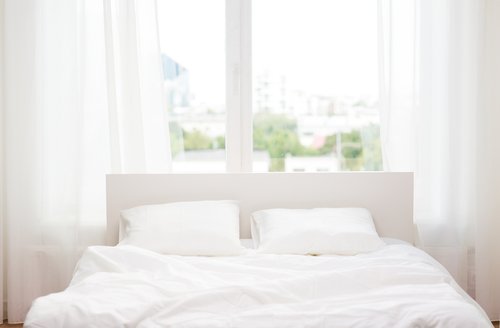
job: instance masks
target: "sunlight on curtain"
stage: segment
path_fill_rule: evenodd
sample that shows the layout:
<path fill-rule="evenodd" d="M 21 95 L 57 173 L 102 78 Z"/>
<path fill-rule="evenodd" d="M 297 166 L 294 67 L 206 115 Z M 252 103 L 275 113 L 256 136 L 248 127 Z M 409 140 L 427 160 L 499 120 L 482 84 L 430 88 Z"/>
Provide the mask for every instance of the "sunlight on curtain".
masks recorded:
<path fill-rule="evenodd" d="M 498 295 L 499 281 L 494 274 L 498 272 L 499 251 L 493 234 L 484 231 L 499 231 L 498 220 L 500 209 L 494 206 L 499 189 L 498 146 L 491 148 L 500 138 L 500 122 L 497 115 L 499 95 L 493 88 L 499 84 L 498 75 L 491 73 L 498 60 L 500 30 L 499 7 L 485 8 L 494 1 L 444 0 L 401 1 L 379 0 L 379 25 L 381 88 L 381 132 L 385 169 L 392 171 L 415 171 L 415 218 L 419 231 L 419 245 L 446 266 L 462 287 L 478 300 L 492 318 L 497 319 L 500 312 Z M 490 51 L 483 51 L 485 36 L 492 39 L 485 43 L 495 48 L 497 57 L 493 57 Z M 481 72 L 488 72 L 485 79 Z M 490 45 L 494 38 L 496 45 Z M 485 25 L 486 17 L 490 18 Z"/>
<path fill-rule="evenodd" d="M 5 0 L 4 106 L 5 150 L 5 219 L 7 235 L 8 322 L 22 321 L 33 299 L 37 296 L 61 290 L 67 286 L 75 264 L 84 248 L 89 245 L 103 243 L 105 231 L 105 173 L 130 173 L 167 172 L 170 167 L 170 150 L 166 120 L 154 1 L 103 1 L 53 0 L 47 1 Z"/>
<path fill-rule="evenodd" d="M 114 172 L 166 172 L 170 170 L 171 163 L 169 134 L 166 107 L 166 96 L 163 90 L 163 80 L 155 1 L 137 1 L 109 0 L 104 2 L 105 42 L 106 63 L 108 90 L 108 102 L 110 117 L 109 131 L 113 154 L 111 164 Z"/>
<path fill-rule="evenodd" d="M 500 105 L 500 95 L 499 91 L 500 79 L 500 1 L 485 1 L 484 10 L 485 14 L 483 18 L 485 31 L 483 36 L 484 54 L 481 63 L 480 75 L 481 79 L 479 86 L 480 90 L 479 103 L 483 113 L 478 119 L 477 147 L 475 155 L 479 163 L 476 185 L 477 193 L 476 197 L 477 201 L 476 254 L 476 297 L 493 319 L 500 320 L 500 246 L 499 242 L 500 230 Z"/>

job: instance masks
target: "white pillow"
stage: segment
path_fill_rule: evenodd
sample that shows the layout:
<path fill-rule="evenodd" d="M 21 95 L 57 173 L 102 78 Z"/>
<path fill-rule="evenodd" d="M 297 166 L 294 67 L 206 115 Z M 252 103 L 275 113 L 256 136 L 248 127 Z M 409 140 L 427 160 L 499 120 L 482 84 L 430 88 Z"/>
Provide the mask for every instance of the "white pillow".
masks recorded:
<path fill-rule="evenodd" d="M 234 255 L 240 254 L 242 250 L 239 239 L 239 208 L 236 201 L 200 201 L 198 202 L 183 202 L 141 206 L 121 211 L 121 228 L 124 236 L 118 245 L 131 245 L 149 249 L 163 254 L 192 255 L 217 256 Z"/>
<path fill-rule="evenodd" d="M 352 255 L 373 251 L 384 245 L 377 233 L 370 212 L 363 208 L 317 208 L 315 209 L 273 209 L 257 211 L 252 214 L 252 235 L 258 252 L 262 253 L 285 254 L 329 254 Z"/>

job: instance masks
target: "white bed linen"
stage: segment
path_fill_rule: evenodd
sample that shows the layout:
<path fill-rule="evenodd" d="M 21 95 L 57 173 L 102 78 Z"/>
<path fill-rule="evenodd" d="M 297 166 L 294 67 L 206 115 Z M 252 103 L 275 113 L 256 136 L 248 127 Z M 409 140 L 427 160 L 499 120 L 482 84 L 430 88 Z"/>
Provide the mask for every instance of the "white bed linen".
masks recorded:
<path fill-rule="evenodd" d="M 257 254 L 252 250 L 247 250 L 245 255 L 232 257 L 188 257 L 160 254 L 131 246 L 115 247 L 95 246 L 88 249 L 78 264 L 73 280 L 65 291 L 39 298 L 34 303 L 26 319 L 25 327 L 261 327 L 491 327 L 491 323 L 479 306 L 460 289 L 446 271 L 427 254 L 409 245 L 393 244 L 371 253 L 352 256 L 314 256 Z"/>

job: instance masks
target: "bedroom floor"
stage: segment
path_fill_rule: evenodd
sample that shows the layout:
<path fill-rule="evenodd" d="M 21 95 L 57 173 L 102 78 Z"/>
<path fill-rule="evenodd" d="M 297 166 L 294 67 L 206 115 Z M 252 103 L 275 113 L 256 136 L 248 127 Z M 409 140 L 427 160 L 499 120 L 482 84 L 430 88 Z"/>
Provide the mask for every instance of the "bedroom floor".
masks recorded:
<path fill-rule="evenodd" d="M 0 328 L 8 327 L 11 328 L 22 327 L 22 324 L 14 324 L 10 325 L 5 322 L 4 323 L 0 325 Z M 499 328 L 499 323 L 498 321 L 493 323 L 495 328 Z"/>
<path fill-rule="evenodd" d="M 12 328 L 21 327 L 24 325 L 20 324 L 7 324 L 5 320 L 3 324 L 0 324 L 0 328 L 7 327 Z"/>

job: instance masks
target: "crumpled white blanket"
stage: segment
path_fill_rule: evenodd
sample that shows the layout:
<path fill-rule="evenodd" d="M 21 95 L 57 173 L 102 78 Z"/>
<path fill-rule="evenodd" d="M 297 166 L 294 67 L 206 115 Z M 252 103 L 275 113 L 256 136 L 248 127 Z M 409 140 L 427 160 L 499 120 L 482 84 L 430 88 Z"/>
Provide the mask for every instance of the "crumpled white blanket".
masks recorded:
<path fill-rule="evenodd" d="M 480 307 L 462 290 L 439 264 L 425 253 L 409 245 L 388 245 L 375 252 L 353 256 L 261 255 L 249 249 L 245 255 L 232 257 L 195 257 L 163 255 L 131 246 L 115 247 L 96 246 L 88 248 L 80 260 L 71 283 L 65 291 L 41 297 L 34 301 L 25 322 L 25 327 L 204 327 L 273 327 L 454 327 L 492 327 L 490 322 Z"/>

